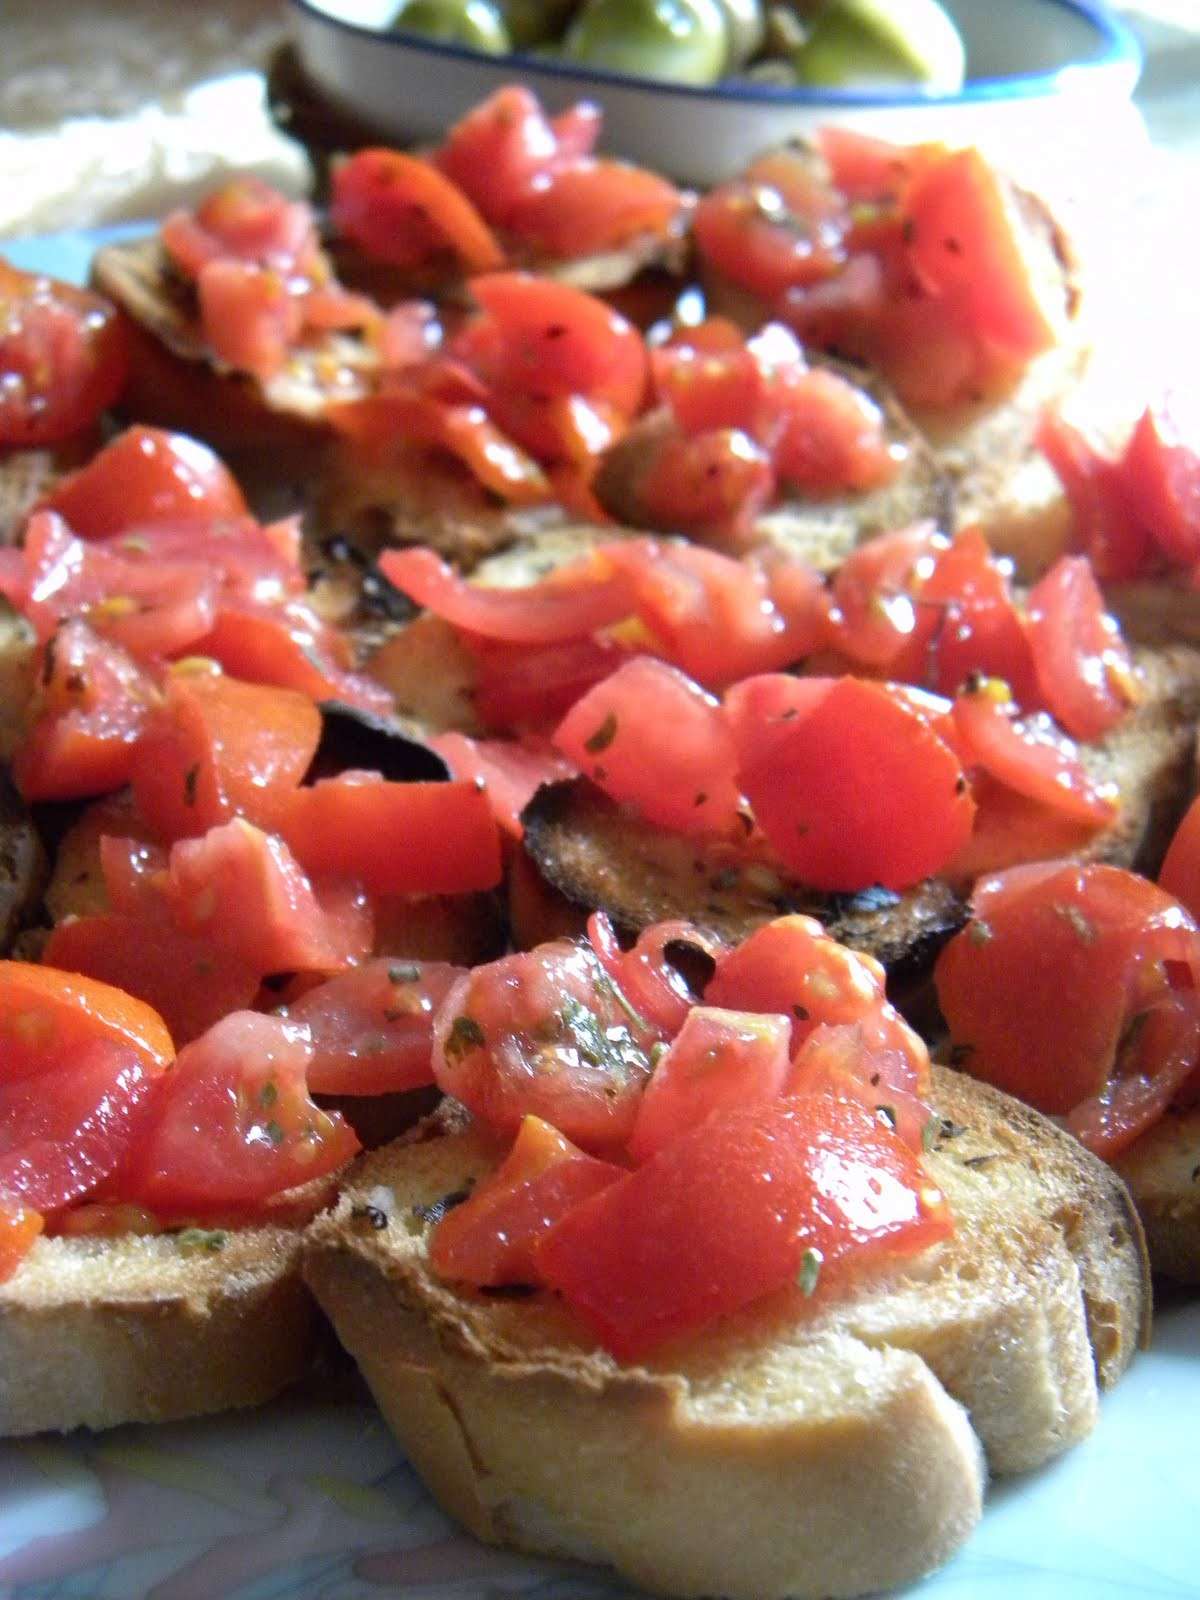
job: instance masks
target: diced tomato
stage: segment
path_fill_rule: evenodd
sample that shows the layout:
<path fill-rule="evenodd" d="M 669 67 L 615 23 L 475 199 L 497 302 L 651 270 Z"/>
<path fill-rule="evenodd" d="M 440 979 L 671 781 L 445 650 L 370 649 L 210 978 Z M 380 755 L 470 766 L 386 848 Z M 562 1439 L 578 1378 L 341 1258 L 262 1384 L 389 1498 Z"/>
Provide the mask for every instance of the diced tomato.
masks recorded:
<path fill-rule="evenodd" d="M 659 1058 L 641 1100 L 627 1149 L 638 1164 L 715 1113 L 778 1098 L 788 1074 L 791 1022 L 787 1016 L 728 1010 L 702 1005 L 690 1010 L 679 1032 Z"/>
<path fill-rule="evenodd" d="M 12 760 L 13 777 L 27 800 L 76 799 L 105 794 L 121 788 L 131 777 L 137 741 L 158 693 L 153 683 L 119 645 L 103 640 L 81 621 L 65 621 L 43 646 L 38 681 L 27 714 L 27 727 Z"/>
<path fill-rule="evenodd" d="M 197 278 L 201 327 L 214 356 L 227 367 L 265 381 L 282 371 L 304 326 L 303 306 L 287 281 L 278 272 L 233 259 L 217 259 L 202 267 Z"/>
<path fill-rule="evenodd" d="M 456 732 L 448 732 L 431 739 L 430 743 L 446 760 L 453 778 L 483 785 L 497 824 L 512 837 L 519 840 L 524 835 L 520 815 L 540 786 L 577 776 L 577 768 L 543 741 L 528 736 L 521 740 L 477 740 Z"/>
<path fill-rule="evenodd" d="M 252 1207 L 278 1193 L 334 1171 L 358 1151 L 358 1140 L 339 1114 L 321 1111 L 308 1096 L 305 1079 L 312 1052 L 303 1030 L 285 1021 L 242 1011 L 226 1016 L 180 1054 L 119 1182 L 119 1198 L 143 1204 L 166 1217 L 199 1217 L 230 1208 Z"/>
<path fill-rule="evenodd" d="M 839 680 L 809 713 L 793 720 L 786 741 L 770 728 L 764 741 L 744 734 L 737 749 L 739 782 L 762 829 L 786 866 L 805 882 L 823 889 L 853 891 L 877 884 L 901 889 L 936 871 L 953 856 L 969 836 L 975 808 L 957 756 L 920 715 L 884 687 L 848 677 Z"/>
<path fill-rule="evenodd" d="M 149 560 L 120 548 L 122 541 L 84 542 L 73 535 L 65 521 L 54 512 L 35 512 L 27 523 L 24 546 L 24 593 L 16 601 L 44 641 L 68 618 L 78 618 L 140 660 L 149 661 L 182 653 L 212 628 L 218 576 L 201 560 Z"/>
<path fill-rule="evenodd" d="M 91 1192 L 118 1169 L 140 1137 L 160 1084 L 166 1082 L 141 1054 L 114 1039 L 92 1036 L 69 1057 L 57 1059 L 47 1071 L 0 1084 L 0 1195 L 41 1213 L 57 1210 Z"/>
<path fill-rule="evenodd" d="M 334 699 L 370 711 L 388 715 L 392 709 L 391 697 L 376 682 L 352 670 L 349 645 L 303 601 L 292 600 L 280 605 L 266 605 L 250 601 L 229 601 L 219 609 L 211 631 L 195 643 L 195 653 L 219 661 L 229 675 L 254 683 L 298 691 L 317 701 Z"/>
<path fill-rule="evenodd" d="M 1055 323 L 1038 296 L 1033 275 L 1021 247 L 1022 226 L 1013 199 L 998 176 L 976 149 L 964 149 L 921 167 L 906 193 L 907 245 L 911 265 L 930 292 L 957 301 L 969 326 L 986 345 L 1024 363 L 1052 345 L 1056 337 Z"/>
<path fill-rule="evenodd" d="M 45 1228 L 41 1214 L 13 1200 L 0 1201 L 0 1284 L 12 1277 Z"/>
<path fill-rule="evenodd" d="M 819 1024 L 804 1039 L 793 1060 L 784 1089 L 784 1096 L 822 1094 L 857 1102 L 894 1132 L 898 1139 L 919 1156 L 931 1114 L 905 1077 L 911 1063 L 902 1037 L 907 1031 L 919 1046 L 919 1042 L 895 1012 L 885 1006 L 852 1023 Z"/>
<path fill-rule="evenodd" d="M 556 127 L 547 119 L 535 95 L 523 86 L 507 85 L 472 110 L 451 128 L 447 138 L 433 157 L 439 169 L 455 182 L 493 223 L 505 226 L 515 206 L 530 192 L 537 177 L 549 171 L 559 156 L 559 142 Z M 576 142 L 585 129 L 582 121 L 577 125 Z"/>
<path fill-rule="evenodd" d="M 570 1139 L 591 1150 L 616 1149 L 627 1140 L 650 1068 L 649 1050 L 662 1036 L 633 1010 L 589 945 L 562 940 L 542 945 L 532 952 L 508 956 L 463 975 L 445 998 L 435 1018 L 433 1068 L 437 1084 L 502 1133 L 515 1133 L 526 1114 L 542 1117 Z"/>
<path fill-rule="evenodd" d="M 903 191 L 916 167 L 930 157 L 921 146 L 912 147 L 877 138 L 843 126 L 829 124 L 817 130 L 816 140 L 819 151 L 829 167 L 832 180 L 840 192 L 855 203 L 878 203 L 896 198 Z"/>
<path fill-rule="evenodd" d="M 471 291 L 482 313 L 452 345 L 497 393 L 508 388 L 534 395 L 576 395 L 610 404 L 621 414 L 632 417 L 642 402 L 648 379 L 648 359 L 641 333 L 602 300 L 565 284 L 518 271 L 484 275 L 471 281 Z"/>
<path fill-rule="evenodd" d="M 44 508 L 58 512 L 81 538 L 103 538 L 143 526 L 165 523 L 195 527 L 224 519 L 247 517 L 246 501 L 231 474 L 207 446 L 185 435 L 139 426 L 127 429 L 78 470 L 61 481 L 41 503 Z"/>
<path fill-rule="evenodd" d="M 944 869 L 945 876 L 957 884 L 971 884 L 979 877 L 1024 863 L 1045 861 L 1081 853 L 1096 833 L 1096 819 L 1082 820 L 1009 787 L 979 767 L 972 771 L 971 786 L 977 809 L 972 834 L 963 848 Z"/>
<path fill-rule="evenodd" d="M 1068 732 L 1080 739 L 1097 739 L 1119 723 L 1137 699 L 1137 684 L 1129 651 L 1114 620 L 1104 611 L 1103 598 L 1089 562 L 1084 557 L 1063 557 L 1034 585 L 1027 602 L 1028 630 L 1038 678 L 1045 703 Z"/>
<path fill-rule="evenodd" d="M 501 880 L 501 861 L 498 830 L 485 792 L 469 782 L 387 782 L 376 773 L 352 772 L 293 791 L 282 807 L 278 828 L 300 862 L 313 874 L 354 879 L 372 893 L 455 894 L 492 888 Z"/>
<path fill-rule="evenodd" d="M 1111 825 L 1121 806 L 1115 784 L 1092 779 L 1079 759 L 1076 747 L 1041 716 L 1017 719 L 1005 685 L 994 680 L 976 680 L 967 684 L 954 702 L 955 744 L 965 765 L 981 767 L 1000 782 L 1063 815 L 1096 828 Z"/>
<path fill-rule="evenodd" d="M 81 1054 L 90 1042 L 99 1040 L 119 1047 L 118 1054 L 138 1060 L 151 1074 L 164 1068 L 174 1056 L 174 1045 L 162 1018 L 147 1005 L 118 988 L 56 969 L 53 965 L 0 960 L 0 1081 L 8 1082 L 59 1069 L 60 1064 Z"/>
<path fill-rule="evenodd" d="M 116 986 L 158 1011 L 179 1046 L 191 1041 L 229 1012 L 249 1006 L 258 994 L 262 976 L 226 950 L 215 947 L 208 935 L 192 936 L 175 929 L 163 912 L 152 919 L 141 910 L 136 914 L 110 913 L 85 916 L 59 923 L 51 933 L 42 957 L 48 964 Z"/>
<path fill-rule="evenodd" d="M 901 462 L 888 440 L 882 411 L 866 392 L 837 373 L 815 367 L 802 374 L 784 390 L 784 426 L 772 453 L 779 479 L 807 494 L 831 494 L 846 490 L 865 491 L 892 480 Z"/>
<path fill-rule="evenodd" d="M 755 519 L 775 494 L 776 478 L 769 452 L 740 428 L 724 428 L 689 436 L 665 430 L 635 484 L 640 524 L 660 530 L 714 538 L 738 546 L 752 535 Z"/>
<path fill-rule="evenodd" d="M 888 668 L 903 655 L 913 661 L 925 631 L 918 608 L 919 595 L 935 571 L 938 560 L 950 546 L 931 522 L 919 522 L 909 527 L 878 535 L 855 548 L 841 565 L 833 578 L 832 593 L 836 608 L 834 641 L 853 661 L 869 667 Z"/>
<path fill-rule="evenodd" d="M 581 158 L 558 164 L 543 182 L 535 183 L 506 213 L 506 224 L 513 234 L 542 257 L 570 259 L 621 248 L 643 237 L 665 236 L 682 213 L 684 201 L 680 191 L 665 179 L 641 167 L 609 159 Z"/>
<path fill-rule="evenodd" d="M 525 1116 L 507 1157 L 467 1200 L 454 1207 L 441 1219 L 430 1242 L 430 1263 L 439 1276 L 484 1287 L 538 1282 L 537 1249 L 543 1237 L 575 1205 L 597 1193 L 623 1175 L 624 1168 L 586 1154 L 538 1116 Z"/>
<path fill-rule="evenodd" d="M 128 369 L 127 333 L 114 307 L 100 296 L 45 276 L 23 273 L 6 262 L 0 262 L 0 443 L 2 447 L 33 448 L 59 443 L 94 426 L 101 413 L 116 400 L 124 385 Z"/>
<path fill-rule="evenodd" d="M 974 920 L 941 952 L 935 974 L 939 1001 L 957 1051 L 969 1071 L 1053 1114 L 1067 1116 L 1098 1153 L 1115 1154 L 1155 1119 L 1193 1069 L 1200 1044 L 1200 1009 L 1195 1000 L 1200 968 L 1200 931 L 1174 899 L 1142 878 L 1114 867 L 1061 862 L 1020 868 L 982 880 L 974 891 Z"/>
<path fill-rule="evenodd" d="M 779 161 L 769 169 L 759 163 L 743 177 L 716 188 L 701 199 L 693 217 L 693 234 L 702 257 L 738 284 L 771 303 L 793 285 L 819 282 L 835 273 L 844 258 L 841 202 L 835 194 L 796 164 L 786 171 Z"/>
<path fill-rule="evenodd" d="M 94 549 L 150 567 L 192 562 L 202 563 L 218 586 L 223 598 L 271 604 L 303 593 L 307 585 L 301 563 L 300 517 L 292 516 L 264 526 L 245 516 L 224 518 L 209 523 L 167 522 L 150 524 L 95 542 Z"/>
<path fill-rule="evenodd" d="M 1151 531 L 1131 513 L 1118 464 L 1093 449 L 1081 431 L 1054 412 L 1046 412 L 1040 422 L 1034 439 L 1063 484 L 1073 516 L 1073 544 L 1088 556 L 1099 579 L 1109 580 L 1135 577 L 1148 565 L 1152 550 Z"/>
<path fill-rule="evenodd" d="M 731 834 L 738 828 L 743 804 L 734 776 L 735 750 L 717 702 L 676 669 L 648 657 L 634 657 L 581 698 L 568 713 L 554 734 L 554 743 L 580 770 L 613 798 L 636 809 L 645 820 L 689 834 Z"/>
<path fill-rule="evenodd" d="M 245 683 L 216 671 L 176 671 L 168 676 L 163 703 L 147 718 L 133 757 L 131 777 L 138 810 L 165 841 L 197 835 L 238 815 L 271 827 L 285 798 L 298 786 L 312 762 L 321 734 L 321 715 L 310 699 L 292 690 Z"/>
<path fill-rule="evenodd" d="M 313 1053 L 307 1080 L 313 1093 L 367 1095 L 401 1092 L 432 1083 L 433 1016 L 463 969 L 441 962 L 417 962 L 381 957 L 314 987 L 286 1009 L 287 1019 L 310 1030 Z"/>
<path fill-rule="evenodd" d="M 1181 902 L 1192 916 L 1200 921 L 1200 797 L 1192 802 L 1175 832 L 1168 849 L 1158 876 L 1159 887 Z"/>
<path fill-rule="evenodd" d="M 592 1327 L 618 1360 L 635 1360 L 675 1337 L 684 1336 L 768 1293 L 796 1283 L 807 1263 L 827 1276 L 852 1251 L 858 1260 L 921 1249 L 951 1231 L 946 1202 L 923 1174 L 918 1158 L 863 1108 L 828 1096 L 813 1096 L 724 1111 L 666 1146 L 647 1163 L 574 1208 L 545 1239 L 537 1255 L 543 1276 Z"/>
<path fill-rule="evenodd" d="M 832 277 L 791 286 L 776 303 L 776 313 L 806 345 L 865 359 L 871 347 L 871 339 L 885 312 L 888 279 L 879 258 L 862 251 L 849 254 L 842 268 Z"/>
<path fill-rule="evenodd" d="M 632 1007 L 639 1021 L 659 1031 L 664 1038 L 675 1035 L 683 1024 L 695 999 L 688 983 L 671 958 L 672 945 L 716 959 L 723 946 L 714 937 L 688 923 L 676 921 L 659 922 L 641 930 L 633 947 L 623 951 L 610 920 L 604 912 L 593 912 L 587 922 L 588 939 L 612 981 Z"/>
<path fill-rule="evenodd" d="M 310 882 L 282 840 L 255 827 L 240 817 L 193 839 L 181 839 L 172 847 L 161 891 L 175 927 L 229 953 L 262 976 L 293 971 L 332 973 L 361 958 L 370 946 L 370 936 L 347 944 L 350 926 L 327 917 Z"/>
<path fill-rule="evenodd" d="M 371 148 L 358 151 L 333 169 L 331 215 L 335 227 L 369 256 L 402 268 L 444 263 L 448 259 L 471 273 L 491 272 L 503 264 L 503 253 L 486 222 L 457 184 L 425 159 L 390 149 Z"/>
<path fill-rule="evenodd" d="M 811 917 L 795 914 L 778 918 L 756 930 L 734 948 L 718 956 L 714 974 L 704 990 L 705 1004 L 765 1014 L 783 1013 L 791 1020 L 793 1048 L 817 1025 L 857 1022 L 884 1000 L 885 973 L 877 961 L 869 955 L 849 949 L 826 935 L 821 924 Z"/>
<path fill-rule="evenodd" d="M 463 630 L 507 643 L 548 644 L 578 639 L 630 615 L 633 595 L 625 575 L 613 571 L 600 552 L 560 569 L 539 582 L 514 589 L 466 583 L 430 549 L 415 547 L 384 552 L 378 564 L 385 577 L 413 600 Z"/>
<path fill-rule="evenodd" d="M 776 746 L 786 747 L 790 740 L 791 725 L 814 710 L 834 685 L 835 678 L 769 673 L 754 675 L 734 684 L 724 695 L 722 711 L 736 748 L 754 746 L 759 761 L 767 760 Z"/>
<path fill-rule="evenodd" d="M 627 658 L 630 651 L 608 638 L 583 638 L 542 645 L 507 644 L 472 636 L 467 641 L 475 659 L 477 674 L 472 703 L 483 727 L 509 733 L 525 729 L 544 730 L 554 726 L 584 693 L 615 670 Z"/>
<path fill-rule="evenodd" d="M 1200 561 L 1200 438 L 1186 439 L 1169 403 L 1146 409 L 1134 430 L 1120 462 L 1121 483 L 1128 506 L 1170 564 L 1192 568 Z"/>
<path fill-rule="evenodd" d="M 311 208 L 303 202 L 291 201 L 269 184 L 250 173 L 228 179 L 204 198 L 194 213 L 179 210 L 168 215 L 159 231 L 163 244 L 180 270 L 193 279 L 211 259 L 232 258 L 293 275 L 311 270 L 318 245 L 315 220 Z"/>
<path fill-rule="evenodd" d="M 980 674 L 1004 678 L 1018 704 L 1028 710 L 1045 704 L 1045 690 L 1036 668 L 1036 652 L 1027 618 L 1019 613 L 1012 592 L 1008 567 L 993 556 L 981 531 L 972 527 L 959 533 L 947 548 L 936 556 L 933 571 L 917 593 L 919 621 L 917 632 L 891 667 L 892 674 L 925 685 L 952 697 L 969 677 Z"/>

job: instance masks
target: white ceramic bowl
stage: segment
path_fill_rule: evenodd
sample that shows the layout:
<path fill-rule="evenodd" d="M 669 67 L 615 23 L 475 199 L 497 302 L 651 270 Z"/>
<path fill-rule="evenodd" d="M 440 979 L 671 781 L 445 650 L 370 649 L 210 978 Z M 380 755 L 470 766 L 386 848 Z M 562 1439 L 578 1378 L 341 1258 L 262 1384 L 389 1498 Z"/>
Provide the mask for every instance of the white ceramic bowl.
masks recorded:
<path fill-rule="evenodd" d="M 290 0 L 295 40 L 302 65 L 318 91 L 389 139 L 407 142 L 436 141 L 447 125 L 505 83 L 519 81 L 533 89 L 552 112 L 583 98 L 599 103 L 605 113 L 605 149 L 695 185 L 708 185 L 738 171 L 756 152 L 834 120 L 886 137 L 974 143 L 1002 156 L 1020 176 L 1039 177 L 1047 167 L 1072 167 L 1079 175 L 1100 170 L 1108 141 L 1142 131 L 1131 101 L 1142 59 L 1134 37 L 1100 0 L 946 0 L 966 43 L 969 81 L 960 94 L 788 90 L 759 85 L 723 84 L 702 88 L 662 84 L 521 55 L 495 57 L 384 31 L 398 0 Z"/>

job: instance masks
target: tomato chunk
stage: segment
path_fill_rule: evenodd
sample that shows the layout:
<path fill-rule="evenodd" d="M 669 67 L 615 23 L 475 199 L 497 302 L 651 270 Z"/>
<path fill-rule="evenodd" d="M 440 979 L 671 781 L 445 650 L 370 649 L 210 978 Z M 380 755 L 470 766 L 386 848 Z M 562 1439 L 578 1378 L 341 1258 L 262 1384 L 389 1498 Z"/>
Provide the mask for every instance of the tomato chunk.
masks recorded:
<path fill-rule="evenodd" d="M 524 1117 L 513 1145 L 504 1161 L 467 1200 L 450 1210 L 439 1223 L 430 1244 L 430 1263 L 440 1276 L 484 1286 L 538 1283 L 537 1251 L 543 1237 L 574 1206 L 623 1176 L 624 1168 L 588 1155 L 542 1119 L 532 1115 Z"/>
<path fill-rule="evenodd" d="M 331 211 L 335 227 L 374 258 L 403 268 L 451 259 L 473 273 L 490 272 L 502 264 L 503 254 L 488 226 L 466 195 L 443 173 L 423 159 L 391 149 L 375 148 L 360 150 L 334 168 Z"/>
<path fill-rule="evenodd" d="M 1200 797 L 1192 802 L 1180 823 L 1169 846 L 1158 877 L 1160 887 L 1179 901 L 1194 918 L 1200 919 Z"/>
<path fill-rule="evenodd" d="M 476 740 L 460 733 L 450 732 L 432 738 L 429 743 L 445 758 L 453 777 L 483 785 L 497 823 L 510 836 L 518 840 L 524 835 L 520 815 L 540 787 L 576 776 L 576 768 L 547 744 L 528 736 L 522 740 Z"/>
<path fill-rule="evenodd" d="M 216 520 L 247 517 L 247 506 L 236 481 L 210 448 L 187 435 L 139 426 L 126 429 L 84 466 L 60 482 L 42 502 L 44 508 L 58 512 L 81 538 L 104 538 L 146 525 L 169 523 L 198 527 Z"/>
<path fill-rule="evenodd" d="M 1138 697 L 1137 682 L 1129 651 L 1114 620 L 1104 612 L 1103 598 L 1089 562 L 1084 557 L 1063 557 L 1032 587 L 1027 606 L 1029 633 L 1036 670 L 1045 704 L 1068 732 L 1079 739 L 1098 739 L 1123 719 Z"/>
<path fill-rule="evenodd" d="M 544 1277 L 595 1330 L 602 1343 L 622 1361 L 637 1360 L 673 1338 L 685 1336 L 771 1292 L 795 1283 L 805 1267 L 825 1273 L 853 1250 L 857 1259 L 915 1251 L 948 1234 L 951 1225 L 944 1200 L 923 1174 L 918 1158 L 862 1107 L 826 1096 L 811 1096 L 722 1112 L 663 1148 L 645 1164 L 573 1209 L 544 1240 L 537 1258 Z"/>
<path fill-rule="evenodd" d="M 0 964 L 0 1081 L 12 1081 L 56 1068 L 96 1039 L 107 1041 L 142 1062 L 150 1073 L 164 1068 L 174 1056 L 174 1046 L 163 1020 L 151 1007 L 118 988 L 40 964 L 4 960 Z"/>
<path fill-rule="evenodd" d="M 196 1217 L 259 1204 L 270 1196 L 334 1171 L 358 1151 L 358 1140 L 339 1114 L 322 1112 L 308 1096 L 304 1078 L 313 1052 L 303 1030 L 285 1021 L 242 1011 L 227 1016 L 181 1052 L 119 1183 L 120 1199 L 143 1204 L 166 1219 Z"/>

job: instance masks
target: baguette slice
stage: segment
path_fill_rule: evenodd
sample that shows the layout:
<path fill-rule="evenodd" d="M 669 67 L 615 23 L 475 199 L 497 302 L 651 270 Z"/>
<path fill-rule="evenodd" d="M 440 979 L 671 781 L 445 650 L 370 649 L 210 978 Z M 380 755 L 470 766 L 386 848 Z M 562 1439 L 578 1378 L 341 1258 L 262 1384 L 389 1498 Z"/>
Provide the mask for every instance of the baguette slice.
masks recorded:
<path fill-rule="evenodd" d="M 1032 1468 L 1085 1436 L 1096 1420 L 1098 1390 L 1118 1379 L 1148 1327 L 1147 1282 L 1139 1228 L 1119 1179 L 1051 1124 L 993 1091 L 939 1067 L 933 1102 L 944 1122 L 928 1165 L 954 1206 L 959 1229 L 949 1242 L 861 1277 L 837 1299 L 806 1301 L 799 1289 L 784 1290 L 634 1368 L 619 1365 L 545 1292 L 518 1299 L 453 1289 L 429 1271 L 426 1245 L 439 1202 L 489 1171 L 497 1157 L 488 1135 L 442 1112 L 414 1139 L 378 1152 L 356 1167 L 337 1207 L 312 1224 L 305 1249 L 305 1275 L 416 1467 L 442 1505 L 485 1542 L 615 1565 L 625 1578 L 662 1594 L 755 1600 L 858 1595 L 909 1582 L 944 1561 L 967 1536 L 979 1515 L 986 1474 Z"/>
<path fill-rule="evenodd" d="M 299 1377 L 310 1362 L 318 1324 L 315 1308 L 298 1272 L 302 1231 L 295 1225 L 263 1225 L 227 1232 L 219 1249 L 205 1248 L 202 1238 L 190 1249 L 185 1235 L 42 1238 L 0 1291 L 0 1436 L 168 1420 L 263 1403 Z"/>
<path fill-rule="evenodd" d="M 902 981 L 916 978 L 943 941 L 965 921 L 969 883 L 930 879 L 900 895 L 872 889 L 858 895 L 823 895 L 781 873 L 737 857 L 729 846 L 691 839 L 640 822 L 585 779 L 544 787 L 525 810 L 525 847 L 550 886 L 579 908 L 601 908 L 625 929 L 636 930 L 655 922 L 683 918 L 735 942 L 776 915 L 795 910 L 819 917 L 836 938 L 872 953 Z M 1200 653 L 1182 646 L 1136 654 L 1145 694 L 1140 706 L 1103 740 L 1079 750 L 1093 777 L 1117 782 L 1123 807 L 1116 823 L 1099 834 L 1063 839 L 1061 853 L 1154 871 L 1192 790 L 1195 725 L 1200 712 Z M 539 943 L 542 933 L 537 924 L 514 929 L 521 944 Z"/>

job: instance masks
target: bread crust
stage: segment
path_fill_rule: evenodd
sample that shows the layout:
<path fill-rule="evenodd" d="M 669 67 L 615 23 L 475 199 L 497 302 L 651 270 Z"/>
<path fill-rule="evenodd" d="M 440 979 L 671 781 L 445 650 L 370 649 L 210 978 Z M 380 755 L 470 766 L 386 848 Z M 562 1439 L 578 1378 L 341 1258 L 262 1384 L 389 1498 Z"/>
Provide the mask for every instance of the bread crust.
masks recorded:
<path fill-rule="evenodd" d="M 1200 1285 L 1200 1108 L 1186 1111 L 1170 1111 L 1117 1158 L 1113 1164 L 1129 1188 L 1145 1228 L 1150 1258 L 1156 1272 L 1181 1282 Z"/>
<path fill-rule="evenodd" d="M 954 1205 L 960 1229 L 949 1243 L 859 1279 L 842 1297 L 817 1305 L 790 1288 L 633 1368 L 620 1367 L 546 1294 L 515 1300 L 458 1291 L 434 1278 L 426 1263 L 427 1226 L 414 1212 L 491 1168 L 498 1152 L 479 1129 L 445 1132 L 446 1118 L 359 1164 L 336 1208 L 313 1223 L 305 1248 L 305 1274 L 413 1461 L 443 1505 L 484 1541 L 613 1563 L 628 1579 L 662 1593 L 758 1599 L 857 1595 L 909 1581 L 939 1564 L 964 1540 L 979 1515 L 985 1472 L 1025 1470 L 1085 1436 L 1095 1421 L 1098 1388 L 1116 1381 L 1148 1327 L 1147 1280 L 1139 1226 L 1118 1178 L 1042 1117 L 959 1074 L 935 1068 L 934 1103 L 944 1122 L 929 1164 Z"/>
<path fill-rule="evenodd" d="M 0 1435 L 10 1436 L 86 1427 L 99 1430 L 128 1422 L 157 1422 L 263 1403 L 298 1378 L 309 1363 L 317 1326 L 316 1310 L 299 1274 L 300 1232 L 297 1227 L 261 1226 L 227 1233 L 219 1250 L 172 1235 L 40 1239 L 14 1275 L 0 1287 Z"/>

